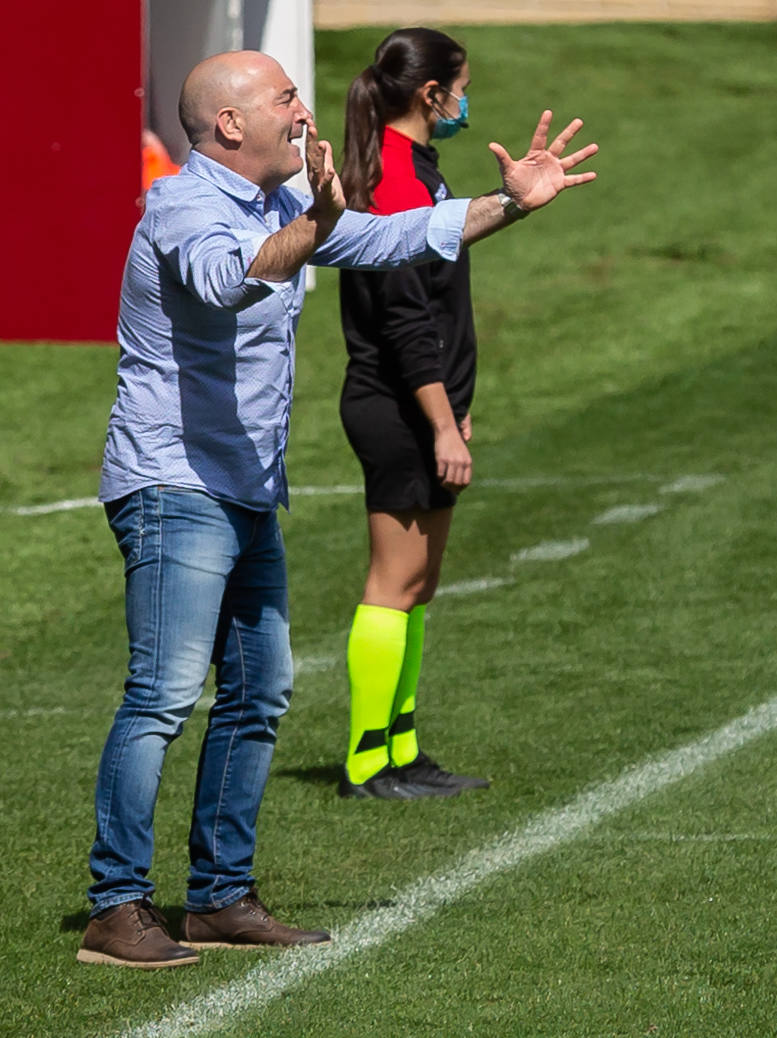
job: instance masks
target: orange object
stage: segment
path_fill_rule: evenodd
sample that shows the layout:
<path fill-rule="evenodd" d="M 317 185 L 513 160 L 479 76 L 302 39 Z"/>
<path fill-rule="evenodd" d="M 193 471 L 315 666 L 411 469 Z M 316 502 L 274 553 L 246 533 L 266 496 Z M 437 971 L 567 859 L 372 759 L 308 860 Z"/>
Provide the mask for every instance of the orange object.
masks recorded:
<path fill-rule="evenodd" d="M 146 193 L 154 180 L 160 177 L 174 175 L 179 172 L 180 167 L 172 161 L 166 148 L 158 136 L 150 130 L 144 130 L 142 136 L 142 191 Z"/>

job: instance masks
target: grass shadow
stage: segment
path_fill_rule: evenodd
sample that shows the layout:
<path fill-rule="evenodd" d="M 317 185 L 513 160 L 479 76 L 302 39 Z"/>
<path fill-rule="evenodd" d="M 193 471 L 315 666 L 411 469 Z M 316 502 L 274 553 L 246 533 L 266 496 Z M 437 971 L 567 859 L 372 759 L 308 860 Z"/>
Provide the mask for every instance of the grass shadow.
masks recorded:
<path fill-rule="evenodd" d="M 302 767 L 285 767 L 274 772 L 274 778 L 289 778 L 309 784 L 319 786 L 336 786 L 342 776 L 343 768 L 342 763 Z"/>
<path fill-rule="evenodd" d="M 83 910 L 65 915 L 61 918 L 59 929 L 61 933 L 82 932 L 86 929 L 90 916 L 89 910 Z M 185 911 L 182 905 L 165 905 L 160 907 L 161 912 L 174 931 L 182 924 Z"/>
<path fill-rule="evenodd" d="M 61 933 L 74 932 L 80 932 L 86 929 L 89 919 L 89 913 L 86 909 L 73 913 L 64 915 L 61 919 L 59 929 Z"/>

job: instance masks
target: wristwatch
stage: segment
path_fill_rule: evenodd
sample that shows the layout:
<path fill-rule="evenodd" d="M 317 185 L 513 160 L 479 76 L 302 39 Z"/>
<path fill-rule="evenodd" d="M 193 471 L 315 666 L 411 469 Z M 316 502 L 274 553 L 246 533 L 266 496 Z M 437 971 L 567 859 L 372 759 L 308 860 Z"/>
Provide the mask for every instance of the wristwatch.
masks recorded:
<path fill-rule="evenodd" d="M 497 191 L 496 196 L 500 203 L 506 216 L 513 220 L 521 219 L 527 217 L 530 211 L 522 209 L 506 192 L 501 189 Z"/>

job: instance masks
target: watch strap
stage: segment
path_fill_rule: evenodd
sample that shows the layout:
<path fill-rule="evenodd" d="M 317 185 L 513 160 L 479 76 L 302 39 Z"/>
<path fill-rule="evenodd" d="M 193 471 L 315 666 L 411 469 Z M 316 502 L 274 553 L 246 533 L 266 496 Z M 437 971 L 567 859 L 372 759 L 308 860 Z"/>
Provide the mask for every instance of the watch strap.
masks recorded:
<path fill-rule="evenodd" d="M 522 219 L 529 215 L 529 210 L 524 210 L 504 191 L 500 189 L 495 193 L 498 199 L 506 216 L 513 220 Z"/>

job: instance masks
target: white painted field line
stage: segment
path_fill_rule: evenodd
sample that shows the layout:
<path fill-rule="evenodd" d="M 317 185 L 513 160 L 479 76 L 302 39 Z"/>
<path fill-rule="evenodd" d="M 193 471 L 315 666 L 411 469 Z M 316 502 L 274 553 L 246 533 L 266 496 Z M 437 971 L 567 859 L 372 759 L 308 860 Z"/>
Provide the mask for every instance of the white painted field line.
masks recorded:
<path fill-rule="evenodd" d="M 725 482 L 725 477 L 719 474 L 697 475 L 688 475 L 679 477 L 672 482 L 662 486 L 657 490 L 661 494 L 675 494 L 689 492 L 701 492 L 711 487 Z"/>
<path fill-rule="evenodd" d="M 52 707 L 7 708 L 0 709 L 0 720 L 12 720 L 10 719 L 44 716 L 48 717 L 52 715 L 63 715 L 69 712 L 73 712 L 62 706 L 54 706 Z"/>
<path fill-rule="evenodd" d="M 479 487 L 521 491 L 526 490 L 557 487 L 575 489 L 598 486 L 606 486 L 640 482 L 663 483 L 667 477 L 649 473 L 613 473 L 587 476 L 546 475 L 519 477 L 491 478 L 473 481 L 473 486 Z"/>
<path fill-rule="evenodd" d="M 97 498 L 68 499 L 46 504 L 23 506 L 7 509 L 11 513 L 20 516 L 33 516 L 80 509 L 90 507 L 100 507 L 101 505 Z"/>
<path fill-rule="evenodd" d="M 590 541 L 583 537 L 562 541 L 544 541 L 513 553 L 510 558 L 511 563 L 557 561 L 574 556 L 590 548 Z M 515 584 L 515 576 L 475 578 L 440 586 L 435 597 L 462 596 L 479 593 Z M 701 492 L 726 480 L 724 476 L 713 474 L 683 476 L 660 488 L 659 493 Z M 625 521 L 633 522 L 662 510 L 664 505 L 634 506 L 627 505 L 614 508 L 595 518 L 592 523 L 606 524 Z M 294 657 L 294 676 L 328 671 L 341 663 L 340 655 L 316 655 Z M 42 514 L 46 511 L 59 511 L 74 508 L 99 505 L 98 499 L 78 499 L 56 503 L 50 506 L 34 506 L 13 510 L 18 514 Z M 0 720 L 36 716 L 42 712 L 72 713 L 64 707 L 46 708 L 0 709 Z M 361 489 L 343 486 L 334 488 L 320 487 L 297 487 L 297 492 L 308 493 L 312 496 L 327 493 L 348 493 Z M 208 710 L 213 703 L 212 697 L 201 697 L 196 706 L 197 710 Z M 539 477 L 522 481 L 537 486 L 541 478 L 546 484 L 555 477 Z M 513 484 L 514 480 L 483 481 L 491 486 Z M 628 477 L 600 477 L 598 482 L 625 481 Z M 658 481 L 659 477 L 642 475 L 630 478 Z M 338 636 L 342 640 L 348 635 L 345 630 Z"/>
<path fill-rule="evenodd" d="M 612 507 L 591 520 L 592 524 L 603 525 L 621 523 L 635 523 L 658 514 L 665 509 L 665 504 L 654 502 L 640 504 L 629 504 Z M 689 492 L 700 493 L 725 481 L 725 477 L 719 474 L 712 474 L 700 475 L 689 474 L 677 478 L 673 481 L 660 486 L 658 492 L 663 495 L 687 493 Z"/>
<path fill-rule="evenodd" d="M 645 504 L 629 504 L 612 507 L 591 520 L 592 524 L 603 525 L 619 523 L 634 523 L 655 515 L 662 511 L 665 506 L 657 503 L 649 503 Z"/>
<path fill-rule="evenodd" d="M 490 590 L 514 583 L 514 578 L 509 577 L 488 577 L 471 579 L 440 586 L 435 593 L 435 598 L 460 595 L 467 595 Z"/>
<path fill-rule="evenodd" d="M 626 842 L 652 842 L 678 844 L 683 843 L 695 844 L 700 843 L 705 844 L 751 842 L 761 842 L 774 843 L 777 839 L 777 835 L 773 833 L 738 833 L 734 832 L 708 833 L 680 833 L 679 832 L 637 832 L 622 835 Z M 617 837 L 619 843 L 622 841 Z"/>
<path fill-rule="evenodd" d="M 540 476 L 477 480 L 472 484 L 476 488 L 491 488 L 505 490 L 527 491 L 535 488 L 554 487 L 574 489 L 603 485 L 614 485 L 639 482 L 664 483 L 659 492 L 664 493 L 676 493 L 702 490 L 724 481 L 725 477 L 716 474 L 680 476 L 671 483 L 666 483 L 666 475 L 638 473 L 585 476 L 545 475 Z M 101 506 L 96 497 L 63 500 L 35 505 L 10 507 L 2 509 L 5 513 L 20 516 L 33 516 Z M 290 498 L 350 495 L 358 495 L 363 493 L 362 485 L 337 484 L 328 486 L 303 485 L 290 488 Z"/>
<path fill-rule="evenodd" d="M 687 777 L 702 768 L 777 728 L 777 696 L 696 741 L 627 769 L 618 778 L 595 785 L 560 808 L 550 809 L 531 818 L 526 825 L 466 854 L 448 870 L 419 880 L 397 893 L 390 907 L 369 911 L 333 933 L 333 944 L 325 949 L 309 947 L 286 952 L 272 958 L 262 955 L 260 964 L 238 980 L 174 1007 L 162 1019 L 122 1032 L 122 1038 L 186 1038 L 215 1031 L 245 1013 L 258 1014 L 275 999 L 354 956 L 377 947 L 434 915 L 443 906 L 461 899 L 476 886 L 508 870 L 512 870 L 583 835 L 600 822 Z"/>
<path fill-rule="evenodd" d="M 590 541 L 586 538 L 575 538 L 565 541 L 544 541 L 530 547 L 522 549 L 511 555 L 511 562 L 536 561 L 556 561 L 575 556 L 590 548 Z"/>
<path fill-rule="evenodd" d="M 328 496 L 351 495 L 363 494 L 364 490 L 363 486 L 357 485 L 339 485 L 323 486 L 306 486 L 290 487 L 289 492 L 290 498 L 305 496 Z"/>

